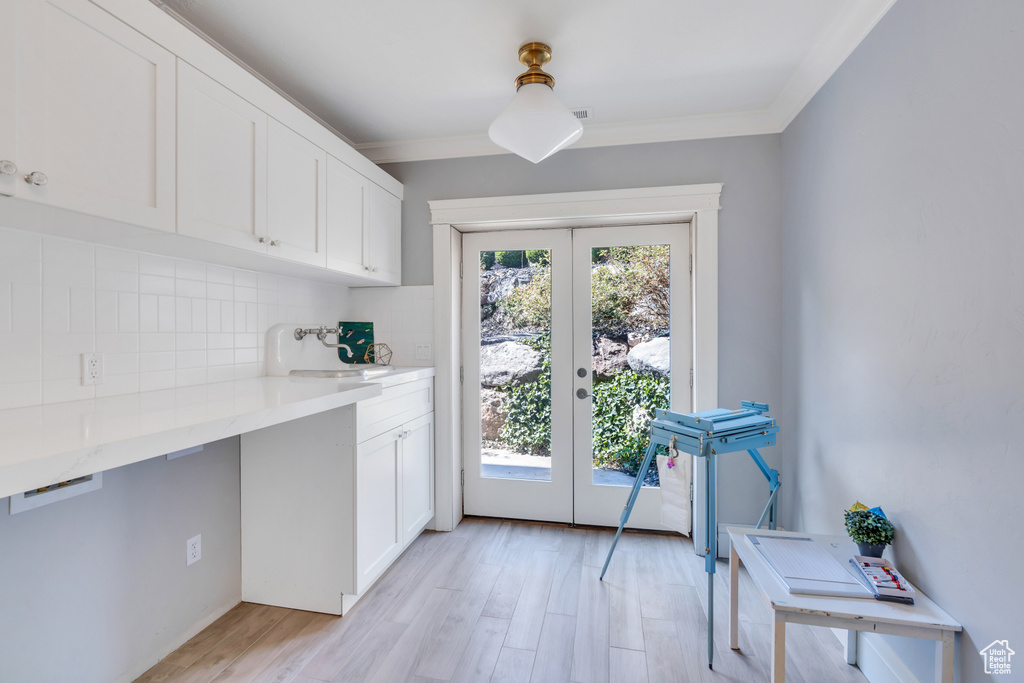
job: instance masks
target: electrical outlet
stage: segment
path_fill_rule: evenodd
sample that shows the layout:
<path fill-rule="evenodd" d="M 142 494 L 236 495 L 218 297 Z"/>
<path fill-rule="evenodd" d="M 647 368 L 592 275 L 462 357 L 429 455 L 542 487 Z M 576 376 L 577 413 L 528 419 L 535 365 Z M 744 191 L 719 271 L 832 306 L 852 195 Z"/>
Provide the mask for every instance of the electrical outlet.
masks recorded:
<path fill-rule="evenodd" d="M 418 360 L 431 360 L 431 344 L 417 344 L 415 350 L 415 358 Z"/>
<path fill-rule="evenodd" d="M 103 384 L 103 358 L 102 354 L 96 353 L 83 353 L 81 356 L 81 381 L 83 386 Z"/>
<path fill-rule="evenodd" d="M 191 538 L 186 541 L 187 558 L 186 565 L 187 566 L 191 565 L 201 559 L 202 550 L 201 549 L 201 534 Z"/>

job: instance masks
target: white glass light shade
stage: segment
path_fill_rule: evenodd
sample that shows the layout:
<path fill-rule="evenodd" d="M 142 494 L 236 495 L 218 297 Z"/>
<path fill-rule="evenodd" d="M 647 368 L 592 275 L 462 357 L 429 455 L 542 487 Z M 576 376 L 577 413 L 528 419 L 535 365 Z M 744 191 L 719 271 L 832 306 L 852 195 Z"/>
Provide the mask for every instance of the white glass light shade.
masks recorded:
<path fill-rule="evenodd" d="M 558 100 L 551 87 L 542 83 L 532 83 L 521 86 L 512 101 L 490 125 L 488 133 L 491 140 L 502 147 L 536 164 L 579 139 L 583 131 L 582 125 L 569 109 Z"/>

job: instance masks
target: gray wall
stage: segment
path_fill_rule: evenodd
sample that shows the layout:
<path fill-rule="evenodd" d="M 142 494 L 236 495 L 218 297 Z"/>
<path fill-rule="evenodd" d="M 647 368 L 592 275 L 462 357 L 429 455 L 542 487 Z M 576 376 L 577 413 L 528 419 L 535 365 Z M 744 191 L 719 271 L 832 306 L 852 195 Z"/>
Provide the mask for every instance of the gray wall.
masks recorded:
<path fill-rule="evenodd" d="M 103 489 L 9 517 L 7 498 L 0 502 L 0 681 L 105 683 L 133 678 L 181 643 L 189 630 L 240 601 L 239 441 L 235 438 L 207 445 L 203 452 L 168 461 L 161 457 L 103 473 Z M 202 560 L 185 567 L 185 540 L 202 533 Z"/>
<path fill-rule="evenodd" d="M 403 224 L 403 284 L 429 284 L 433 282 L 428 200 L 724 182 L 720 220 L 720 405 L 737 407 L 742 399 L 766 401 L 776 407 L 781 395 L 781 177 L 780 136 L 776 135 L 563 151 L 537 165 L 511 155 L 384 165 L 384 169 L 404 183 Z M 720 519 L 724 522 L 754 522 L 768 494 L 763 478 L 749 459 L 736 457 L 722 461 Z M 780 448 L 763 453 L 772 464 L 779 464 Z"/>
<path fill-rule="evenodd" d="M 782 136 L 785 187 L 783 371 L 787 521 L 799 530 L 841 533 L 843 509 L 856 500 L 883 507 L 898 527 L 892 556 L 907 575 L 966 627 L 958 653 L 962 681 L 986 681 L 978 650 L 999 638 L 1023 653 L 1024 533 L 1021 486 L 1024 481 L 1024 123 L 1024 4 L 1011 0 L 976 3 L 928 0 L 900 0 Z M 931 673 L 931 648 L 888 639 L 924 681 Z M 1024 656 L 1013 663 L 1018 679 L 1024 677 Z"/>

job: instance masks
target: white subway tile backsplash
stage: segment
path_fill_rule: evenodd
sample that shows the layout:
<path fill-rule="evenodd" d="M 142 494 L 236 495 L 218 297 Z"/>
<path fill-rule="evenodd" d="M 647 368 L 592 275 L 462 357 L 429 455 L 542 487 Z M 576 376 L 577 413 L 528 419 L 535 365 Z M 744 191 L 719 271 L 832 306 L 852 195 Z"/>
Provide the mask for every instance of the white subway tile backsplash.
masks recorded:
<path fill-rule="evenodd" d="M 139 291 L 139 276 L 137 273 L 118 270 L 104 269 L 97 269 L 95 273 L 95 286 L 97 290 L 107 290 L 119 292 L 132 292 L 134 293 Z"/>
<path fill-rule="evenodd" d="M 11 331 L 11 282 L 0 281 L 0 333 L 6 333 Z"/>
<path fill-rule="evenodd" d="M 70 293 L 70 332 L 95 332 L 96 328 L 96 294 L 94 289 L 71 288 Z"/>
<path fill-rule="evenodd" d="M 243 287 L 256 288 L 258 285 L 258 276 L 256 272 L 243 270 L 235 270 L 233 276 L 233 284 L 237 287 Z"/>
<path fill-rule="evenodd" d="M 207 347 L 207 335 L 204 333 L 189 333 L 178 333 L 176 336 L 176 350 L 180 351 L 195 350 L 205 350 Z"/>
<path fill-rule="evenodd" d="M 233 285 L 209 282 L 207 284 L 207 298 L 222 301 L 234 301 L 234 289 Z"/>
<path fill-rule="evenodd" d="M 99 246 L 95 250 L 95 265 L 98 271 L 103 269 L 132 272 L 138 272 L 139 268 L 139 253 L 118 249 Z"/>
<path fill-rule="evenodd" d="M 42 331 L 42 285 L 13 282 L 11 292 L 11 331 L 17 333 L 30 333 Z"/>
<path fill-rule="evenodd" d="M 38 382 L 42 379 L 42 358 L 38 356 L 24 356 L 13 355 L 0 357 L 0 377 L 5 382 L 13 383 Z"/>
<path fill-rule="evenodd" d="M 162 295 L 175 295 L 175 281 L 173 277 L 169 277 L 139 273 L 139 290 L 141 293 Z"/>
<path fill-rule="evenodd" d="M 69 354 L 52 354 L 45 357 L 43 364 L 43 369 L 42 378 L 44 381 L 61 379 L 75 379 L 80 377 L 80 356 Z"/>
<path fill-rule="evenodd" d="M 175 330 L 178 332 L 192 332 L 192 303 L 190 298 L 178 297 L 175 301 Z"/>
<path fill-rule="evenodd" d="M 44 332 L 42 336 L 42 354 L 44 358 L 54 354 L 73 354 L 90 353 L 95 351 L 95 333 L 68 333 Z"/>
<path fill-rule="evenodd" d="M 96 351 L 103 354 L 138 353 L 139 349 L 139 335 L 134 333 L 116 333 L 110 334 L 96 333 Z"/>
<path fill-rule="evenodd" d="M 96 397 L 112 396 L 136 393 L 139 391 L 139 374 L 136 372 L 122 375 L 108 375 L 103 383 L 95 386 Z"/>
<path fill-rule="evenodd" d="M 207 332 L 207 303 L 205 299 L 199 298 L 191 299 L 191 328 L 193 332 Z"/>
<path fill-rule="evenodd" d="M 13 382 L 0 384 L 0 409 L 14 408 L 38 405 L 42 403 L 42 383 L 38 380 L 30 382 Z"/>
<path fill-rule="evenodd" d="M 139 346 L 140 352 L 144 353 L 162 351 L 174 351 L 175 347 L 175 335 L 172 333 L 140 333 L 139 338 L 140 342 Z"/>
<path fill-rule="evenodd" d="M 172 296 L 158 296 L 158 332 L 173 332 L 175 329 L 175 298 Z"/>
<path fill-rule="evenodd" d="M 108 352 L 104 352 L 104 365 L 105 375 L 108 377 L 123 375 L 134 375 L 138 374 L 140 367 L 140 354 L 136 352 L 126 353 Z M 137 350 L 137 336 L 134 343 Z"/>
<path fill-rule="evenodd" d="M 207 265 L 207 281 L 210 283 L 216 283 L 233 285 L 234 281 L 234 278 L 232 269 L 224 267 L 212 265 Z"/>
<path fill-rule="evenodd" d="M 119 309 L 118 304 L 118 293 L 110 291 L 101 291 L 99 290 L 94 292 L 95 302 L 95 331 L 98 333 L 115 333 L 119 331 L 118 322 Z M 74 300 L 72 304 L 74 307 Z"/>
<path fill-rule="evenodd" d="M 78 265 L 92 268 L 94 264 L 95 247 L 91 244 L 54 237 L 43 237 L 42 247 L 43 264 Z"/>
<path fill-rule="evenodd" d="M 141 392 L 168 389 L 172 388 L 176 386 L 176 380 L 175 371 L 171 370 L 160 372 L 141 372 L 139 376 L 139 389 Z"/>
<path fill-rule="evenodd" d="M 95 386 L 82 386 L 79 377 L 65 379 L 47 380 L 42 381 L 42 403 L 55 403 L 95 398 Z"/>
<path fill-rule="evenodd" d="M 201 263 L 190 261 L 179 260 L 175 262 L 175 274 L 178 280 L 201 281 L 205 283 L 207 276 L 207 266 Z"/>
<path fill-rule="evenodd" d="M 169 370 L 173 370 L 175 365 L 175 356 L 174 352 L 154 352 L 150 353 L 139 353 L 139 373 L 149 373 Z"/>
<path fill-rule="evenodd" d="M 64 287 L 50 286 L 44 286 L 42 290 L 42 328 L 44 332 L 70 332 L 70 290 Z"/>
<path fill-rule="evenodd" d="M 207 293 L 207 283 L 204 281 L 200 281 L 184 279 L 177 279 L 175 293 L 180 297 L 206 298 Z"/>
<path fill-rule="evenodd" d="M 350 295 L 346 287 L 171 258 L 0 228 L 4 248 L 0 253 L 0 409 L 254 377 L 262 373 L 265 330 L 279 321 L 329 325 L 350 318 Z M 96 352 L 104 354 L 104 383 L 86 387 L 81 386 L 81 353 Z M 393 294 L 380 294 L 390 303 Z"/>
<path fill-rule="evenodd" d="M 140 274 L 148 275 L 163 276 L 171 278 L 175 277 L 175 261 L 170 258 L 148 254 L 139 254 L 139 270 Z"/>

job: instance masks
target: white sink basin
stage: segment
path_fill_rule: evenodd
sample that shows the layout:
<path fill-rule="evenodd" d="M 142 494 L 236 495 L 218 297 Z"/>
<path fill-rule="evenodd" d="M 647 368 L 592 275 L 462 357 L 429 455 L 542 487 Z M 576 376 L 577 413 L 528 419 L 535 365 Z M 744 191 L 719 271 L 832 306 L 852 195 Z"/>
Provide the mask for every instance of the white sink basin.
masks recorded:
<path fill-rule="evenodd" d="M 289 376 L 324 378 L 337 379 L 370 379 L 392 373 L 397 369 L 392 366 L 378 366 L 370 368 L 354 369 L 312 370 L 290 370 Z"/>

